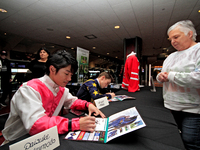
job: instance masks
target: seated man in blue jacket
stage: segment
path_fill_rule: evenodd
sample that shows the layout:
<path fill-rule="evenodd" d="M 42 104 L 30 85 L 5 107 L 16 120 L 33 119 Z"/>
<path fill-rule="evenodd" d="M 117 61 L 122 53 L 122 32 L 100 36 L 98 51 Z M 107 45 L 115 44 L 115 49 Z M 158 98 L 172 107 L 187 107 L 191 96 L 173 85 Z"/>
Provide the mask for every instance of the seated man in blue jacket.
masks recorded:
<path fill-rule="evenodd" d="M 80 99 L 83 99 L 93 103 L 95 99 L 101 98 L 107 96 L 108 99 L 114 98 L 115 97 L 115 93 L 102 93 L 102 89 L 107 87 L 113 80 L 113 78 L 110 73 L 106 72 L 102 72 L 96 79 L 90 79 L 85 82 L 80 88 L 76 96 Z"/>

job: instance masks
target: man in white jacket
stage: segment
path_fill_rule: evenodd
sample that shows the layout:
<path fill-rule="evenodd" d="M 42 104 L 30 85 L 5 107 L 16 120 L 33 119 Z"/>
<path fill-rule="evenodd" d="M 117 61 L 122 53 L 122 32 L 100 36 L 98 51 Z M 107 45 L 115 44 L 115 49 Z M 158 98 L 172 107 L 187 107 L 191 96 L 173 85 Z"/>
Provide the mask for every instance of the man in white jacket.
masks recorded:
<path fill-rule="evenodd" d="M 157 76 L 157 80 L 163 83 L 163 92 L 164 104 L 166 108 L 170 109 L 177 123 L 179 130 L 180 128 L 182 138 L 186 148 L 188 150 L 200 149 L 200 43 L 196 43 L 196 31 L 192 22 L 188 20 L 178 22 L 172 26 L 168 30 L 168 35 L 172 45 L 177 51 L 169 55 L 164 62 L 162 70 Z"/>
<path fill-rule="evenodd" d="M 11 101 L 11 110 L 8 119 L 2 132 L 6 142 L 14 140 L 28 133 L 32 135 L 36 134 L 57 125 L 58 133 L 63 134 L 71 130 L 80 130 L 89 131 L 93 132 L 96 126 L 95 123 L 95 117 L 90 116 L 93 112 L 95 115 L 99 115 L 104 118 L 106 116 L 91 103 L 81 100 L 76 97 L 71 95 L 66 87 L 67 83 L 70 81 L 73 74 L 77 69 L 77 62 L 70 54 L 65 51 L 59 51 L 47 60 L 46 65 L 46 75 L 40 78 L 31 80 L 23 84 L 18 90 L 13 97 Z M 70 119 L 59 116 L 58 115 L 63 105 L 68 109 L 87 110 L 89 111 L 89 115 L 86 117 Z"/>

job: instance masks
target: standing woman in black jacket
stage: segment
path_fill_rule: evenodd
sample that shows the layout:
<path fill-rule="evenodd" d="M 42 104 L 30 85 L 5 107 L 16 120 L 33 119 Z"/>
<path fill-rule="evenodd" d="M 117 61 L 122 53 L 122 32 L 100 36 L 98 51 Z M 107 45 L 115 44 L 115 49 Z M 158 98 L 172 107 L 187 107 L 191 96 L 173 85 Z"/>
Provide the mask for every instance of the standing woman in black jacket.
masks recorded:
<path fill-rule="evenodd" d="M 45 72 L 45 66 L 46 62 L 50 56 L 50 52 L 44 47 L 43 47 L 38 50 L 36 58 L 27 65 L 27 67 L 32 73 L 32 78 L 39 78 L 43 76 L 44 76 Z"/>

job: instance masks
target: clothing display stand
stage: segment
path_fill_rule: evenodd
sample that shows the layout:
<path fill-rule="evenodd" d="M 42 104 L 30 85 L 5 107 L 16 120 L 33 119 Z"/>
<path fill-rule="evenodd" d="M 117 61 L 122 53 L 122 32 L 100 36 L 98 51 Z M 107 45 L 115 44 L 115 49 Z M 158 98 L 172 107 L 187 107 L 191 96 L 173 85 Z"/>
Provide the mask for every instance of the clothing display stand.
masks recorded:
<path fill-rule="evenodd" d="M 155 85 L 153 81 L 153 77 L 151 75 L 151 84 L 153 88 L 154 89 L 150 89 L 151 92 L 156 92 L 156 90 Z"/>

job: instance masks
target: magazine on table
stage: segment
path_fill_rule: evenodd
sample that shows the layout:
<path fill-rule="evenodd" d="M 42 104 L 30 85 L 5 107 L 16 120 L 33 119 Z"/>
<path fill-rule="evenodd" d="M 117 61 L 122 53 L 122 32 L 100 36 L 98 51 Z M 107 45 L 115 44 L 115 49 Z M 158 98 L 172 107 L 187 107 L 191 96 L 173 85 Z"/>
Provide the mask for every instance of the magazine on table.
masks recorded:
<path fill-rule="evenodd" d="M 113 139 L 133 131 L 137 130 L 146 126 L 146 125 L 135 107 L 133 107 L 117 113 L 116 113 L 107 118 L 96 118 L 96 127 L 94 132 L 80 131 L 73 131 L 68 133 L 65 137 L 65 139 L 70 140 L 90 141 L 94 141 L 99 142 L 106 143 Z"/>
<path fill-rule="evenodd" d="M 117 95 L 113 98 L 108 100 L 110 102 L 117 101 L 130 100 L 135 100 L 136 98 L 135 97 L 131 97 L 126 95 Z"/>

